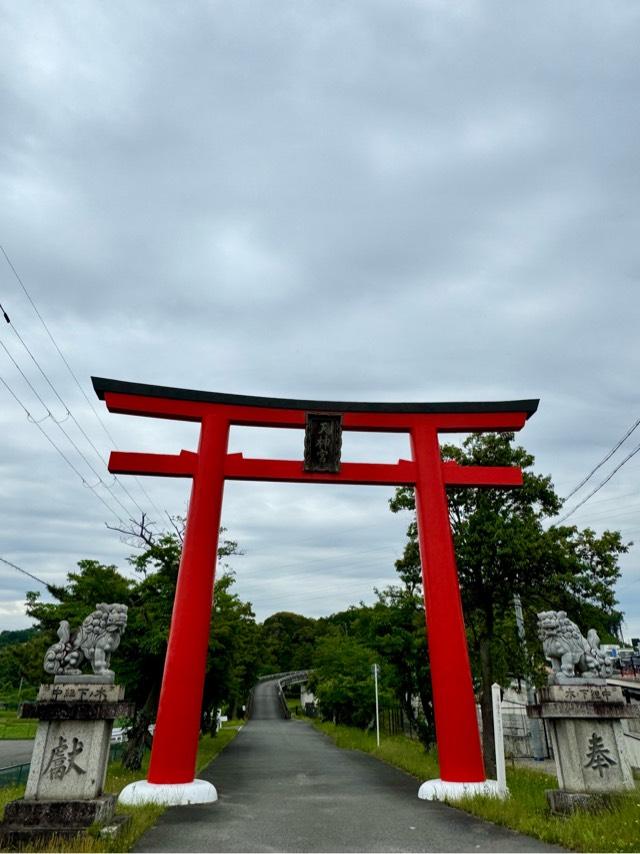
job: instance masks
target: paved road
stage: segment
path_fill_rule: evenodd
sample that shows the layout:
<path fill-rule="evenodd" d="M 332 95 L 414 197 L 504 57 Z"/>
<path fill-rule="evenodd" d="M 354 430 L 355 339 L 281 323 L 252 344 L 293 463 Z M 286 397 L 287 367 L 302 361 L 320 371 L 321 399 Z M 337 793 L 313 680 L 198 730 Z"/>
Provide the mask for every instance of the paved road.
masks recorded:
<path fill-rule="evenodd" d="M 32 740 L 0 740 L 0 768 L 18 764 L 25 764 L 30 762 L 34 741 Z"/>
<path fill-rule="evenodd" d="M 278 698 L 276 684 L 273 682 L 265 682 L 256 684 L 254 691 L 251 720 L 282 720 L 284 717 L 280 703 Z"/>
<path fill-rule="evenodd" d="M 211 780 L 219 792 L 218 804 L 170 808 L 156 825 L 138 840 L 137 852 L 318 852 L 420 852 L 443 851 L 528 852 L 561 850 L 480 820 L 442 804 L 420 801 L 417 797 L 418 782 L 410 776 L 367 755 L 338 749 L 323 735 L 304 722 L 278 719 L 272 684 L 258 688 L 254 701 L 254 716 L 233 741 L 199 777 Z"/>

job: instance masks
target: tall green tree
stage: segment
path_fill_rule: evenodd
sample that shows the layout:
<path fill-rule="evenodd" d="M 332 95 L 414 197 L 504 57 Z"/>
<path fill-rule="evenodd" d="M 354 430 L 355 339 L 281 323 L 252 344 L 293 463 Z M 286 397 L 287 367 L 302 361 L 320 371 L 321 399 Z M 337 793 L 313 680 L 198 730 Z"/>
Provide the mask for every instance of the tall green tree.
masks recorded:
<path fill-rule="evenodd" d="M 316 621 L 296 613 L 288 612 L 277 612 L 266 619 L 261 627 L 262 666 L 261 670 L 264 674 L 306 669 L 311 665 L 316 639 Z"/>
<path fill-rule="evenodd" d="M 38 687 L 42 681 L 42 664 L 46 650 L 50 644 L 50 638 L 42 633 L 36 631 L 30 633 L 27 639 L 4 645 L 0 649 L 0 695 L 4 701 L 18 702 L 18 700 L 35 699 Z"/>
<path fill-rule="evenodd" d="M 429 748 L 435 740 L 435 731 L 429 662 L 427 648 L 423 604 L 416 592 L 399 586 L 391 586 L 382 591 L 377 591 L 378 600 L 370 609 L 370 642 L 381 660 L 385 663 L 388 676 L 388 684 L 405 715 L 411 722 L 424 746 Z M 422 714 L 416 708 L 414 698 L 418 698 Z"/>
<path fill-rule="evenodd" d="M 386 702 L 399 705 L 426 747 L 430 747 L 434 740 L 433 712 L 429 663 L 426 647 L 424 616 L 420 596 L 402 586 L 391 586 L 381 591 L 376 590 L 377 601 L 371 606 L 361 604 L 317 621 L 317 634 L 316 649 L 331 649 L 335 644 L 355 642 L 359 648 L 368 650 L 368 660 L 381 664 Z M 340 680 L 340 674 L 352 659 L 337 656 L 333 669 L 324 664 L 325 672 L 330 672 L 334 680 Z M 355 724 L 355 720 L 344 720 L 345 723 Z"/>
<path fill-rule="evenodd" d="M 563 506 L 549 477 L 533 473 L 534 458 L 524 448 L 514 445 L 512 433 L 471 435 L 461 446 L 442 445 L 442 458 L 464 465 L 497 466 L 519 466 L 523 471 L 523 487 L 509 489 L 450 488 L 448 492 L 450 518 L 473 669 L 479 684 L 482 714 L 484 755 L 488 773 L 495 774 L 491 689 L 493 681 L 506 682 L 512 675 L 523 675 L 526 665 L 519 648 L 513 614 L 513 594 L 520 594 L 532 629 L 538 609 L 565 609 L 579 624 L 599 614 L 599 629 L 605 635 L 619 624 L 622 615 L 616 609 L 615 584 L 620 575 L 619 557 L 629 549 L 618 532 L 606 531 L 599 536 L 589 529 L 581 531 L 574 526 L 548 526 Z M 409 524 L 406 548 L 396 567 L 407 588 L 417 590 L 421 589 L 421 570 L 415 518 Z M 413 489 L 399 488 L 390 503 L 392 511 L 416 511 Z M 537 648 L 538 642 L 532 638 L 530 648 Z"/>
<path fill-rule="evenodd" d="M 257 678 L 262 660 L 262 650 L 260 642 L 260 630 L 250 603 L 242 601 L 231 589 L 234 582 L 234 574 L 228 570 L 216 580 L 212 618 L 203 701 L 203 713 L 212 733 L 215 734 L 215 710 L 224 707 L 231 717 L 238 717 Z"/>
<path fill-rule="evenodd" d="M 374 683 L 371 668 L 376 661 L 376 653 L 359 638 L 345 633 L 337 625 L 318 641 L 313 672 L 310 676 L 309 684 L 317 699 L 323 718 L 363 728 L 371 724 L 375 717 L 375 702 Z M 388 684 L 388 675 L 383 667 L 379 684 L 379 702 L 383 705 L 388 704 L 393 696 Z"/>
<path fill-rule="evenodd" d="M 68 574 L 66 585 L 50 586 L 49 591 L 57 602 L 42 602 L 39 593 L 27 593 L 27 613 L 36 623 L 43 650 L 56 640 L 56 630 L 61 620 L 67 620 L 75 629 L 100 601 L 119 602 L 128 605 L 128 624 L 113 660 L 119 681 L 125 685 L 127 698 L 136 702 L 137 710 L 125 756 L 125 764 L 133 768 L 139 767 L 149 724 L 154 720 L 159 696 L 182 546 L 180 532 L 176 531 L 145 539 L 145 549 L 128 559 L 136 572 L 135 578 L 124 577 L 115 566 L 105 566 L 94 560 L 79 561 L 79 571 Z M 252 661 L 250 652 L 257 629 L 250 604 L 242 602 L 230 589 L 233 583 L 232 574 L 222 572 L 216 582 L 203 712 L 224 704 L 236 709 L 254 681 L 257 663 Z M 237 551 L 237 543 L 223 539 L 218 556 L 220 564 Z M 33 664 L 41 671 L 41 659 Z"/>

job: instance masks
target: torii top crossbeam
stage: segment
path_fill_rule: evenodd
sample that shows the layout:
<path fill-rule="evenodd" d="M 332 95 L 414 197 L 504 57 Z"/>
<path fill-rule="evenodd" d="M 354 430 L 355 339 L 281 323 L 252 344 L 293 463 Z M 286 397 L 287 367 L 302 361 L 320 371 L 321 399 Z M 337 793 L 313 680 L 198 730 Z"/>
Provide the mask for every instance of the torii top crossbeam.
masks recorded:
<path fill-rule="evenodd" d="M 537 408 L 538 400 L 526 400 L 472 403 L 468 402 L 437 403 L 337 402 L 256 397 L 132 383 L 100 378 L 91 378 L 99 399 L 105 400 L 110 411 L 125 414 L 200 422 L 209 415 L 228 425 L 292 428 L 305 428 L 307 412 L 341 414 L 341 430 L 376 432 L 412 432 L 417 427 L 428 427 L 435 432 L 515 431 L 520 429 Z M 247 459 L 241 454 L 227 454 L 224 467 L 225 480 L 268 480 L 413 485 L 416 479 L 415 461 L 400 460 L 397 464 L 342 463 L 338 472 L 306 472 L 300 462 Z M 116 452 L 112 455 L 109 468 L 113 473 L 150 474 L 180 477 L 194 475 L 198 455 L 184 451 L 179 455 L 132 454 Z M 443 465 L 446 485 L 489 486 L 515 486 L 521 483 L 519 470 L 491 467 L 463 467 L 451 462 Z"/>
<path fill-rule="evenodd" d="M 446 486 L 515 487 L 523 483 L 520 469 L 507 467 L 462 466 L 441 460 L 438 434 L 520 430 L 538 407 L 538 400 L 436 403 L 376 403 L 297 400 L 234 395 L 93 378 L 94 389 L 111 412 L 201 422 L 199 450 L 170 454 L 111 452 L 109 471 L 120 474 L 142 474 L 192 478 L 193 482 L 148 780 L 159 785 L 193 783 L 211 611 L 213 585 L 224 480 L 241 480 L 408 485 L 415 487 L 417 515 L 440 768 L 443 781 L 472 783 L 485 780 L 446 495 Z M 253 459 L 227 452 L 229 429 L 234 425 L 304 429 L 305 433 L 304 460 Z M 340 455 L 342 430 L 373 432 L 407 432 L 411 439 L 412 459 L 390 464 L 341 462 Z"/>

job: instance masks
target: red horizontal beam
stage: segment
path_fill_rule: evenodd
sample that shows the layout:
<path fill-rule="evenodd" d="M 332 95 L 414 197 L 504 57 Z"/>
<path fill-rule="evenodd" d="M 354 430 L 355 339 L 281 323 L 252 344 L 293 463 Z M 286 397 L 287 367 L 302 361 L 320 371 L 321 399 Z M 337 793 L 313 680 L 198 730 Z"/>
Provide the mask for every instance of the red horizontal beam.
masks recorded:
<path fill-rule="evenodd" d="M 522 486 L 522 470 L 516 467 L 496 466 L 462 466 L 454 461 L 442 463 L 444 481 L 447 486 L 503 487 Z"/>
<path fill-rule="evenodd" d="M 208 411 L 212 410 L 212 405 L 200 402 L 184 401 L 108 392 L 104 398 L 107 407 L 109 411 L 122 414 L 191 421 L 201 421 Z"/>
<path fill-rule="evenodd" d="M 226 455 L 224 467 L 224 478 L 231 480 L 306 482 L 383 485 L 411 485 L 415 483 L 415 466 L 413 461 L 401 460 L 394 464 L 372 463 L 342 463 L 339 473 L 313 473 L 304 471 L 302 461 L 245 458 L 241 453 Z M 183 450 L 179 455 L 136 453 L 115 451 L 111 453 L 108 468 L 114 474 L 151 475 L 173 477 L 193 477 L 197 470 L 198 456 L 194 452 Z M 449 486 L 500 487 L 521 486 L 522 474 L 519 468 L 503 467 L 461 466 L 455 462 L 444 462 L 442 466 L 444 483 Z"/>
<path fill-rule="evenodd" d="M 105 401 L 110 411 L 123 414 L 191 421 L 200 421 L 208 417 L 224 420 L 233 425 L 268 427 L 297 428 L 302 429 L 305 425 L 305 412 L 301 410 L 276 409 L 149 397 L 110 392 L 106 392 Z M 409 413 L 344 412 L 342 423 L 344 431 L 407 432 L 420 425 L 428 425 L 439 432 L 469 432 L 489 430 L 500 431 L 518 431 L 524 426 L 527 416 L 526 412 Z"/>
<path fill-rule="evenodd" d="M 305 472 L 301 461 L 259 459 L 247 458 L 240 453 L 227 455 L 224 468 L 225 479 L 234 480 L 307 482 L 382 485 L 409 485 L 415 483 L 415 467 L 412 461 L 400 460 L 395 464 L 358 463 L 342 463 L 339 473 L 313 472 Z"/>
<path fill-rule="evenodd" d="M 173 455 L 127 452 L 113 451 L 110 455 L 108 467 L 109 472 L 115 474 L 153 475 L 175 477 L 193 477 L 197 467 L 198 455 L 194 452 L 183 450 L 177 455 Z"/>

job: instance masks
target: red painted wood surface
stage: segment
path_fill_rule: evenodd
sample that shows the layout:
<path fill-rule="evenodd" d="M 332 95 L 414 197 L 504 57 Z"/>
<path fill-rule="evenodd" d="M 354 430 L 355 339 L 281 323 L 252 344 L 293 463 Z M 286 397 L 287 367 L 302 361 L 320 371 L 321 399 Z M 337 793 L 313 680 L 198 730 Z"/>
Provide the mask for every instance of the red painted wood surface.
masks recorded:
<path fill-rule="evenodd" d="M 310 473 L 304 471 L 303 461 L 245 458 L 242 453 L 227 454 L 224 463 L 224 478 L 230 480 L 241 480 L 386 485 L 414 485 L 416 480 L 414 461 L 400 459 L 396 464 L 364 463 L 343 462 L 339 473 Z M 115 451 L 111 453 L 108 468 L 111 473 L 176 477 L 193 476 L 197 468 L 198 454 L 184 450 L 178 455 L 135 453 Z M 523 482 L 520 469 L 514 467 L 462 466 L 451 460 L 442 464 L 444 482 L 448 485 L 485 487 L 518 486 Z"/>
<path fill-rule="evenodd" d="M 411 435 L 412 450 L 417 472 L 415 491 L 417 520 L 434 710 L 441 779 L 452 782 L 478 782 L 486 779 L 476 716 L 476 707 L 469 661 L 460 593 L 446 494 L 437 433 L 427 426 L 415 428 Z"/>
<path fill-rule="evenodd" d="M 227 453 L 228 430 L 232 424 L 304 429 L 304 410 L 227 404 L 108 392 L 103 396 L 111 412 L 202 422 L 198 452 L 183 451 L 176 455 L 112 452 L 109 464 L 110 472 L 193 478 L 193 482 L 149 772 L 150 783 L 185 783 L 194 779 L 201 708 L 207 654 L 224 480 L 274 481 L 415 486 L 418 528 L 439 757 L 442 780 L 475 783 L 485 779 L 445 487 L 513 487 L 522 484 L 522 472 L 518 468 L 466 466 L 441 461 L 438 433 L 521 429 L 527 419 L 527 412 L 343 412 L 343 430 L 410 433 L 413 459 L 390 464 L 343 462 L 337 474 L 304 472 L 302 461 L 257 459 Z"/>
<path fill-rule="evenodd" d="M 115 413 L 191 421 L 200 421 L 204 416 L 213 414 L 232 425 L 295 428 L 305 428 L 305 412 L 300 410 L 267 409 L 251 406 L 232 406 L 191 401 L 184 401 L 165 398 L 153 398 L 109 392 L 104 395 L 109 410 Z M 526 422 L 527 414 L 522 412 L 438 413 L 421 414 L 410 413 L 347 412 L 343 414 L 342 426 L 344 430 L 375 432 L 409 432 L 413 427 L 428 424 L 441 432 L 471 432 L 491 430 L 510 431 L 520 430 Z"/>
<path fill-rule="evenodd" d="M 205 418 L 202 424 L 198 454 L 198 466 L 194 475 L 186 529 L 177 583 L 148 777 L 151 783 L 186 783 L 194 780 L 201 716 L 201 711 L 213 601 L 213 592 L 224 482 L 223 465 L 226 453 L 229 429 L 228 424 L 215 418 Z"/>

